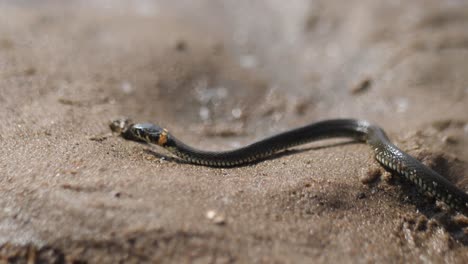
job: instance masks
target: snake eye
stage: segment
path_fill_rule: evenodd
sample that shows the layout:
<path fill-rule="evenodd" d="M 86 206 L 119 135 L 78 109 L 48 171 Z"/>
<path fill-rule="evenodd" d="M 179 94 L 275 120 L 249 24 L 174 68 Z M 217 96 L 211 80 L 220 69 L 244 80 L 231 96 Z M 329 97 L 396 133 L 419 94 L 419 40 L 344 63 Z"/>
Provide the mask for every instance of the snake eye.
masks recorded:
<path fill-rule="evenodd" d="M 135 128 L 134 131 L 135 135 L 141 138 L 143 134 L 144 131 L 140 128 Z"/>
<path fill-rule="evenodd" d="M 140 139 L 145 139 L 147 133 L 147 129 L 148 127 L 143 124 L 136 124 L 131 127 L 131 133 L 136 137 Z"/>

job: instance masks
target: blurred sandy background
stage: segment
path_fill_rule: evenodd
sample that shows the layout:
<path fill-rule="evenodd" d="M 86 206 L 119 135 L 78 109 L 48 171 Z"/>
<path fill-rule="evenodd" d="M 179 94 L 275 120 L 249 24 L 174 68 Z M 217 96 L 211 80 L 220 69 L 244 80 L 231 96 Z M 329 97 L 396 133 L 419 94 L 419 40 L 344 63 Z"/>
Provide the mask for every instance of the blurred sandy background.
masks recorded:
<path fill-rule="evenodd" d="M 168 1 L 12 1 L 0 1 L 0 261 L 20 263 L 80 261 L 94 263 L 143 262 L 206 263 L 302 263 L 357 262 L 468 263 L 468 226 L 466 218 L 447 214 L 439 204 L 418 194 L 414 188 L 396 178 L 362 184 L 376 165 L 368 146 L 341 140 L 318 142 L 298 149 L 303 150 L 243 168 L 217 169 L 181 164 L 161 157 L 163 150 L 127 141 L 110 134 L 107 121 L 121 116 L 161 124 L 190 145 L 215 150 L 233 148 L 293 127 L 328 118 L 346 117 L 367 119 L 382 126 L 396 144 L 438 171 L 466 191 L 468 186 L 468 1 L 370 1 L 279 1 Z"/>

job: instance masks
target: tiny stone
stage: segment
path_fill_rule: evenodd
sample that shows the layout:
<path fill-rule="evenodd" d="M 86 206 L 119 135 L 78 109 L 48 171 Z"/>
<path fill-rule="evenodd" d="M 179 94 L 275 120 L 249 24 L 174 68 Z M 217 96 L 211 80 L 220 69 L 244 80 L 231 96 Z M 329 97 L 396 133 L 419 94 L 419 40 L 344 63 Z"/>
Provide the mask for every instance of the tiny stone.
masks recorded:
<path fill-rule="evenodd" d="M 442 120 L 440 121 L 436 121 L 432 123 L 432 126 L 438 130 L 438 131 L 442 131 L 446 129 L 451 125 L 451 121 L 449 120 Z"/>
<path fill-rule="evenodd" d="M 296 102 L 296 104 L 294 106 L 294 112 L 299 115 L 304 115 L 306 113 L 307 109 L 309 106 L 309 102 L 307 101 L 299 101 L 301 102 Z"/>
<path fill-rule="evenodd" d="M 364 184 L 368 184 L 374 182 L 377 178 L 381 176 L 381 170 L 378 168 L 377 168 L 373 167 L 375 168 L 365 169 L 361 170 L 360 177 L 359 175 L 359 180 Z"/>
<path fill-rule="evenodd" d="M 214 224 L 221 225 L 225 224 L 225 217 L 223 215 L 219 214 L 216 211 L 212 210 L 208 210 L 205 215 L 207 219 L 211 220 Z"/>
<path fill-rule="evenodd" d="M 464 227 L 468 227 L 468 217 L 464 215 L 459 214 L 459 215 L 454 216 L 453 219 L 455 223 L 459 225 Z"/>
<path fill-rule="evenodd" d="M 444 211 L 448 211 L 449 209 L 448 205 L 441 201 L 437 200 L 435 202 L 435 206 L 440 209 Z"/>
<path fill-rule="evenodd" d="M 126 81 L 124 81 L 121 85 L 121 87 L 120 87 L 123 93 L 127 94 L 131 94 L 134 90 L 134 88 L 130 82 Z"/>
<path fill-rule="evenodd" d="M 30 67 L 26 69 L 24 73 L 25 75 L 30 76 L 35 75 L 37 71 L 34 67 Z"/>
<path fill-rule="evenodd" d="M 357 197 L 358 199 L 362 199 L 366 198 L 366 194 L 362 192 L 358 193 Z"/>
<path fill-rule="evenodd" d="M 408 98 L 400 97 L 402 98 L 398 98 L 395 100 L 396 108 L 397 112 L 402 113 L 406 112 L 407 111 L 410 104 L 409 100 Z"/>
<path fill-rule="evenodd" d="M 455 144 L 459 141 L 458 140 L 455 136 L 451 135 L 447 135 L 443 137 L 442 140 L 445 143 L 451 144 Z"/>
<path fill-rule="evenodd" d="M 252 55 L 243 55 L 245 56 L 241 56 L 240 60 L 240 64 L 243 68 L 250 69 L 254 68 L 256 67 L 258 63 L 256 57 Z"/>
<path fill-rule="evenodd" d="M 225 218 L 223 216 L 217 215 L 219 216 L 216 216 L 213 220 L 214 223 L 218 225 L 222 225 L 225 224 Z"/>
<path fill-rule="evenodd" d="M 389 182 L 391 181 L 393 177 L 392 173 L 388 172 L 389 171 L 384 171 L 383 175 L 382 173 L 382 178 L 385 182 Z"/>
<path fill-rule="evenodd" d="M 210 211 L 207 211 L 205 216 L 207 216 L 205 217 L 211 220 L 216 216 L 216 212 L 213 210 L 208 210 Z"/>
<path fill-rule="evenodd" d="M 466 236 L 468 236 L 468 228 L 463 228 L 462 231 L 463 229 L 463 234 Z"/>
<path fill-rule="evenodd" d="M 240 108 L 236 108 L 231 111 L 232 116 L 236 119 L 239 119 L 242 115 L 242 110 Z"/>
<path fill-rule="evenodd" d="M 210 110 L 206 107 L 201 107 L 199 111 L 199 115 L 201 119 L 201 120 L 206 121 L 210 118 Z"/>
<path fill-rule="evenodd" d="M 183 51 L 185 51 L 187 49 L 187 45 L 185 41 L 184 40 L 180 40 L 178 41 L 177 41 L 175 45 L 175 49 L 180 52 Z"/>
<path fill-rule="evenodd" d="M 105 140 L 110 136 L 112 135 L 110 134 L 107 134 L 103 135 L 98 135 L 90 136 L 88 139 L 92 141 L 101 142 Z M 49 134 L 50 136 L 50 131 Z"/>
<path fill-rule="evenodd" d="M 364 92 L 369 89 L 372 83 L 372 80 L 369 78 L 365 78 L 361 80 L 355 85 L 350 89 L 351 94 L 358 94 Z"/>

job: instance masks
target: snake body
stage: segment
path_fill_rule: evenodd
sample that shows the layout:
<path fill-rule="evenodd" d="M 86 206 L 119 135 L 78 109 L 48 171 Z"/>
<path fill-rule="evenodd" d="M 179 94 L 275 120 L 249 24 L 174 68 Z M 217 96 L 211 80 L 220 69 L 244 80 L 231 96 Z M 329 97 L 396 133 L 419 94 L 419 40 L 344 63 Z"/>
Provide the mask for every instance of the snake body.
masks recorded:
<path fill-rule="evenodd" d="M 299 145 L 326 138 L 344 137 L 367 143 L 372 147 L 377 161 L 385 168 L 398 174 L 415 185 L 421 191 L 444 202 L 452 208 L 468 215 L 468 194 L 458 188 L 445 178 L 419 161 L 398 148 L 390 141 L 386 134 L 381 128 L 366 121 L 351 119 L 341 119 L 327 120 L 314 123 L 278 134 L 237 149 L 219 152 L 199 150 L 189 146 L 176 138 L 165 129 L 153 124 L 147 123 L 133 124 L 127 120 L 120 119 L 111 122 L 111 129 L 120 133 L 125 138 L 159 145 L 185 161 L 195 164 L 214 167 L 230 167 L 239 166 L 261 160 L 278 152 Z"/>

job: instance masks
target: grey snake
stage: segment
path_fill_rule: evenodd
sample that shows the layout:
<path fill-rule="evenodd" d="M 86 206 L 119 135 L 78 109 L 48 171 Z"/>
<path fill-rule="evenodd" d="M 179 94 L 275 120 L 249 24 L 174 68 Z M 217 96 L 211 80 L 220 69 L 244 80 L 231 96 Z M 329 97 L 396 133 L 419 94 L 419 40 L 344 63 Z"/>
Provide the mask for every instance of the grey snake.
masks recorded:
<path fill-rule="evenodd" d="M 176 138 L 165 129 L 153 124 L 147 123 L 132 124 L 128 119 L 119 119 L 111 122 L 110 126 L 113 131 L 118 133 L 127 139 L 155 144 L 161 146 L 180 158 L 190 163 L 214 167 L 232 167 L 244 165 L 264 159 L 269 156 L 280 151 L 299 145 L 325 138 L 345 137 L 366 143 L 372 147 L 377 161 L 385 168 L 396 173 L 415 185 L 421 191 L 444 202 L 452 208 L 458 211 L 468 215 L 468 195 L 445 178 L 416 159 L 398 148 L 389 140 L 386 134 L 381 128 L 366 121 L 350 119 L 338 119 L 321 121 L 287 131 L 261 140 L 237 149 L 222 152 L 200 150 L 189 146 Z"/>

